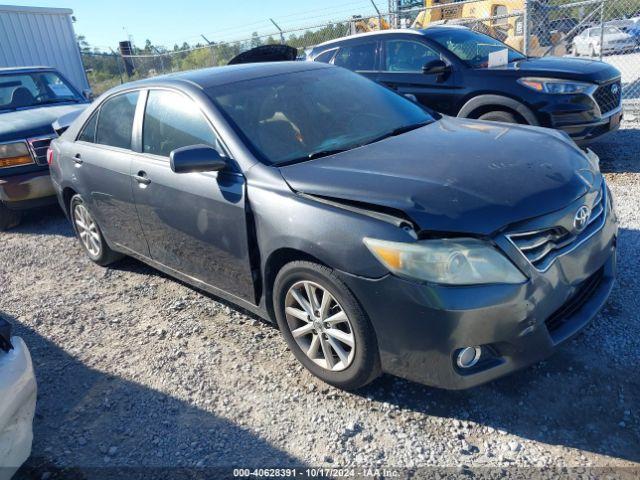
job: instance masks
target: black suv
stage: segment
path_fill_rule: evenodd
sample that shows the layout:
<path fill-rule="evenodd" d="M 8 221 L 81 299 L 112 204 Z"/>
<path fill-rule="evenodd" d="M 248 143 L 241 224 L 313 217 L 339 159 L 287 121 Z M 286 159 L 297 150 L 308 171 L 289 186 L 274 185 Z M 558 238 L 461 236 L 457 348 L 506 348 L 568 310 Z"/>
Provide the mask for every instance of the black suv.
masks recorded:
<path fill-rule="evenodd" d="M 534 58 L 525 56 L 493 38 L 461 26 L 435 26 L 420 30 L 392 30 L 359 35 L 328 42 L 313 48 L 308 55 L 308 59 L 344 67 L 362 74 L 403 94 L 414 97 L 419 102 L 442 113 L 454 116 L 532 125 L 559 129 L 567 133 L 579 144 L 584 144 L 618 128 L 622 117 L 620 72 L 608 64 L 593 60 L 553 57 Z M 490 53 L 507 53 L 501 66 L 489 65 Z"/>

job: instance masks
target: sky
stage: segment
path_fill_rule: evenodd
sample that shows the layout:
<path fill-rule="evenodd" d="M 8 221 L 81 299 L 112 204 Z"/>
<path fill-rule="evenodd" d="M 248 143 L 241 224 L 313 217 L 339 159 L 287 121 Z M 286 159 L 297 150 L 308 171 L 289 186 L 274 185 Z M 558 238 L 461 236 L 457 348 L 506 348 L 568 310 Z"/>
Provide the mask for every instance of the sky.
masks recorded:
<path fill-rule="evenodd" d="M 13 5 L 71 8 L 74 12 L 76 34 L 85 36 L 90 45 L 105 50 L 109 47 L 115 48 L 119 40 L 125 40 L 131 34 L 136 45 L 143 46 L 147 38 L 155 45 L 161 45 L 170 48 L 175 44 L 203 42 L 201 33 L 211 41 L 247 39 L 255 31 L 262 35 L 277 32 L 269 18 L 273 18 L 284 30 L 320 25 L 333 20 L 345 19 L 354 14 L 370 15 L 375 12 L 369 0 L 171 0 L 21 0 L 8 1 Z M 387 0 L 374 0 L 382 11 L 387 10 Z"/>

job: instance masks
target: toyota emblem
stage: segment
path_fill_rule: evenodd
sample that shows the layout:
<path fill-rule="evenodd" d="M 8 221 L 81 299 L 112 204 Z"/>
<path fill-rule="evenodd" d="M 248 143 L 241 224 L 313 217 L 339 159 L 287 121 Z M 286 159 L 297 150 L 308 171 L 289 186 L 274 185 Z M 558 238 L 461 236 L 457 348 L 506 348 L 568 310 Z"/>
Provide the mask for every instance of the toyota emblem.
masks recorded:
<path fill-rule="evenodd" d="M 591 214 L 591 210 L 586 206 L 582 206 L 576 213 L 574 219 L 574 227 L 578 232 L 582 231 L 586 227 Z"/>
<path fill-rule="evenodd" d="M 620 88 L 618 84 L 616 83 L 611 86 L 611 93 L 615 96 L 617 96 L 620 90 Z"/>

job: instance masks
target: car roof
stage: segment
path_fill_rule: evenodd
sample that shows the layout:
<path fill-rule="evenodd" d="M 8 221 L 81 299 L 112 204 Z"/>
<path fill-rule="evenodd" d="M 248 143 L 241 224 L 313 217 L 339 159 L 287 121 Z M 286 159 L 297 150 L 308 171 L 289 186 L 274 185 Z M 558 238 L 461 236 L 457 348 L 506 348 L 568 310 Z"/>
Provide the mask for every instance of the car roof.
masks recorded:
<path fill-rule="evenodd" d="M 15 67 L 0 67 L 0 74 L 19 73 L 24 73 L 42 71 L 55 71 L 55 68 L 51 67 L 43 66 L 19 66 Z"/>
<path fill-rule="evenodd" d="M 312 62 L 286 61 L 284 62 L 250 63 L 207 68 L 174 73 L 137 81 L 123 85 L 122 88 L 130 88 L 134 86 L 146 87 L 171 84 L 178 85 L 187 83 L 204 89 L 242 81 L 312 70 L 335 68 L 329 65 Z"/>
<path fill-rule="evenodd" d="M 432 32 L 441 31 L 447 29 L 468 29 L 467 26 L 454 24 L 442 24 L 438 25 L 434 25 L 421 29 L 414 29 L 410 28 L 404 29 L 392 29 L 377 31 L 366 32 L 327 41 L 317 45 L 313 48 L 323 47 L 353 39 L 379 36 L 383 36 L 395 34 L 402 34 L 423 36 L 427 36 Z"/>

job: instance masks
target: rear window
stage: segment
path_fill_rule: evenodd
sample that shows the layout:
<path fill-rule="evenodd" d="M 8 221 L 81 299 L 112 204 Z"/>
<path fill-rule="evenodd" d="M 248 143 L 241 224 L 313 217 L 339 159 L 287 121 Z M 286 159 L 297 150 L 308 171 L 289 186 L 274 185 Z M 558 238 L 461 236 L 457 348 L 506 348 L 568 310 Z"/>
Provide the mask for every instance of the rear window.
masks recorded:
<path fill-rule="evenodd" d="M 95 141 L 96 128 L 97 124 L 98 112 L 94 112 L 88 122 L 86 123 L 77 139 L 78 141 L 82 141 L 92 143 L 96 142 Z"/>
<path fill-rule="evenodd" d="M 100 107 L 100 111 L 96 134 L 96 143 L 126 149 L 131 149 L 132 129 L 139 92 L 138 91 L 119 95 L 108 100 Z"/>
<path fill-rule="evenodd" d="M 341 47 L 335 57 L 334 61 L 334 65 L 346 68 L 355 71 L 368 71 L 375 70 L 376 52 L 377 43 L 373 42 L 371 43 Z"/>
<path fill-rule="evenodd" d="M 330 63 L 334 56 L 337 50 L 338 49 L 333 49 L 324 52 L 319 55 L 315 57 L 314 61 L 324 63 Z"/>

